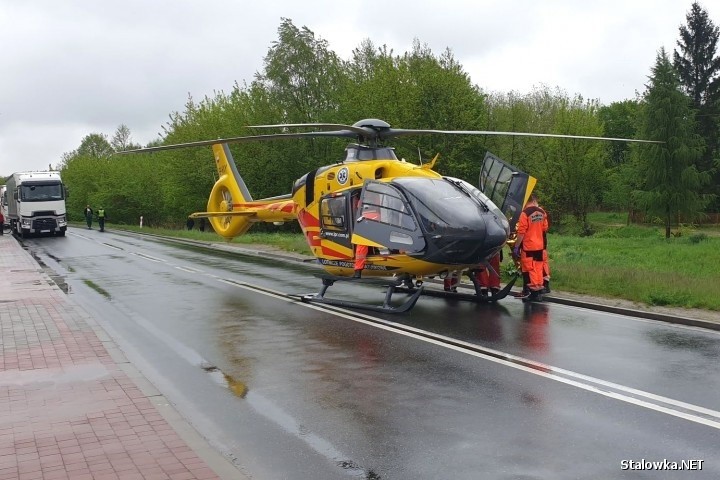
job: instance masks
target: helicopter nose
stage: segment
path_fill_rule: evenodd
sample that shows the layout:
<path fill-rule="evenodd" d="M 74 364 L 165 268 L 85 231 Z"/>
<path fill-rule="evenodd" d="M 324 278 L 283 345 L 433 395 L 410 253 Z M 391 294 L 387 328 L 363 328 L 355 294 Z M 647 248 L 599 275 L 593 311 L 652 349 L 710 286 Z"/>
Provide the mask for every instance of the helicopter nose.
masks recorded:
<path fill-rule="evenodd" d="M 509 227 L 506 227 L 495 215 L 484 215 L 473 230 L 462 229 L 428 238 L 429 249 L 425 260 L 441 263 L 461 265 L 468 265 L 482 263 L 497 252 L 507 240 Z"/>
<path fill-rule="evenodd" d="M 485 244 L 488 248 L 501 247 L 507 240 L 509 233 L 509 228 L 500 222 L 496 217 L 491 220 L 486 221 L 486 233 Z"/>

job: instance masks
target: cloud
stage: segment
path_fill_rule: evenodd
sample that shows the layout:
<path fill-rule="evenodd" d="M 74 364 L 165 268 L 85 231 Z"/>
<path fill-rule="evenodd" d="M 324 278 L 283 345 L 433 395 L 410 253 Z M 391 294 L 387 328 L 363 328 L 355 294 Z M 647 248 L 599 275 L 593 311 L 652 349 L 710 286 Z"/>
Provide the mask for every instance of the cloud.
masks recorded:
<path fill-rule="evenodd" d="M 233 0 L 179 1 L 107 0 L 96 2 L 81 0 L 35 0 L 28 2 L 0 0 L 0 42 L 4 47 L 0 80 L 0 175 L 24 169 L 43 169 L 59 161 L 63 153 L 77 148 L 82 137 L 90 133 L 112 134 L 120 123 L 128 125 L 135 141 L 144 144 L 157 138 L 170 113 L 182 110 L 189 94 L 198 99 L 252 80 L 263 67 L 263 59 L 274 40 L 282 17 L 290 18 L 297 27 L 307 26 L 344 59 L 366 38 L 378 46 L 385 44 L 399 54 L 410 49 L 415 38 L 438 54 L 449 47 L 476 84 L 488 91 L 528 91 L 542 83 L 606 103 L 634 97 L 637 90 L 642 92 L 658 49 L 663 46 L 671 52 L 691 4 L 674 0 L 605 1 L 593 3 L 559 0 L 393 1 L 378 4 L 321 0 L 301 2 L 240 2 Z"/>

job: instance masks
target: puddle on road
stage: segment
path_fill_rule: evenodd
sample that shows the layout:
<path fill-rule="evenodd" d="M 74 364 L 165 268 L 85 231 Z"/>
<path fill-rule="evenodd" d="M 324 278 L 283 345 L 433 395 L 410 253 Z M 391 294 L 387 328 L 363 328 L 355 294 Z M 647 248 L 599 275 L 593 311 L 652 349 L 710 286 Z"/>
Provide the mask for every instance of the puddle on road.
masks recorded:
<path fill-rule="evenodd" d="M 41 260 L 39 256 L 36 252 L 29 249 L 23 245 L 23 246 L 31 255 L 39 265 L 41 269 L 50 279 L 52 284 L 57 285 L 65 294 L 69 294 L 70 288 L 67 282 L 65 276 L 57 274 L 57 273 Z M 52 255 L 48 254 L 48 256 L 59 263 L 60 263 L 60 259 Z"/>
<path fill-rule="evenodd" d="M 248 392 L 248 388 L 246 384 L 233 378 L 223 372 L 218 367 L 206 364 L 201 366 L 211 377 L 218 384 L 229 389 L 232 393 L 241 398 L 245 398 Z"/>

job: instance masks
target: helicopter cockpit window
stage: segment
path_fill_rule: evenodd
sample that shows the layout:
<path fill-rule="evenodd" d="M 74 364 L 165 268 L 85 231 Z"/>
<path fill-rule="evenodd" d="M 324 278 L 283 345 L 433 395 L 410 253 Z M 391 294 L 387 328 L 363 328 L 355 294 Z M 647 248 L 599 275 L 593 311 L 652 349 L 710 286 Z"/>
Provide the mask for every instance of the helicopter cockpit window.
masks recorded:
<path fill-rule="evenodd" d="M 491 201 L 485 194 L 468 182 L 461 179 L 450 177 L 445 177 L 473 196 L 489 211 L 496 215 L 507 227 L 508 221 L 506 217 L 499 208 L 498 205 Z"/>
<path fill-rule="evenodd" d="M 415 222 L 403 199 L 402 194 L 392 187 L 383 183 L 372 183 L 368 185 L 363 193 L 362 206 L 363 211 L 373 211 L 378 212 L 377 218 L 373 218 L 368 216 L 368 220 L 375 221 L 408 230 L 413 231 L 417 229 Z"/>
<path fill-rule="evenodd" d="M 481 185 L 481 189 L 497 206 L 501 207 L 505 200 L 506 194 L 512 180 L 514 171 L 500 161 L 491 159 L 484 162 L 480 180 Z"/>
<path fill-rule="evenodd" d="M 322 226 L 322 228 L 327 230 L 342 231 L 347 230 L 346 215 L 346 202 L 347 200 L 345 196 L 323 198 L 320 205 L 320 211 Z"/>
<path fill-rule="evenodd" d="M 439 235 L 476 232 L 486 228 L 482 218 L 478 213 L 484 213 L 486 206 L 461 188 L 446 179 L 433 179 L 414 177 L 412 178 L 401 178 L 394 180 L 408 195 L 409 199 L 416 211 L 426 232 Z"/>

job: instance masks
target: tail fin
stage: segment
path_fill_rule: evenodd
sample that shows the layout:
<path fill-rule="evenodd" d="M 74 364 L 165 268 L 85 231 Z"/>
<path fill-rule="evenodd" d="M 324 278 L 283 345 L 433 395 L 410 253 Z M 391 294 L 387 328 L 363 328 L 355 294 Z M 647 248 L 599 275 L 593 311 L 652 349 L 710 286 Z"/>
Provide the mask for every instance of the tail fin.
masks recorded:
<path fill-rule="evenodd" d="M 211 191 L 207 206 L 207 212 L 232 212 L 234 204 L 251 202 L 252 198 L 244 182 L 237 169 L 227 143 L 212 144 L 214 156 L 219 177 Z M 250 218 L 244 216 L 231 215 L 227 216 L 215 216 L 209 217 L 209 221 L 217 233 L 227 239 L 244 234 L 251 226 Z"/>

